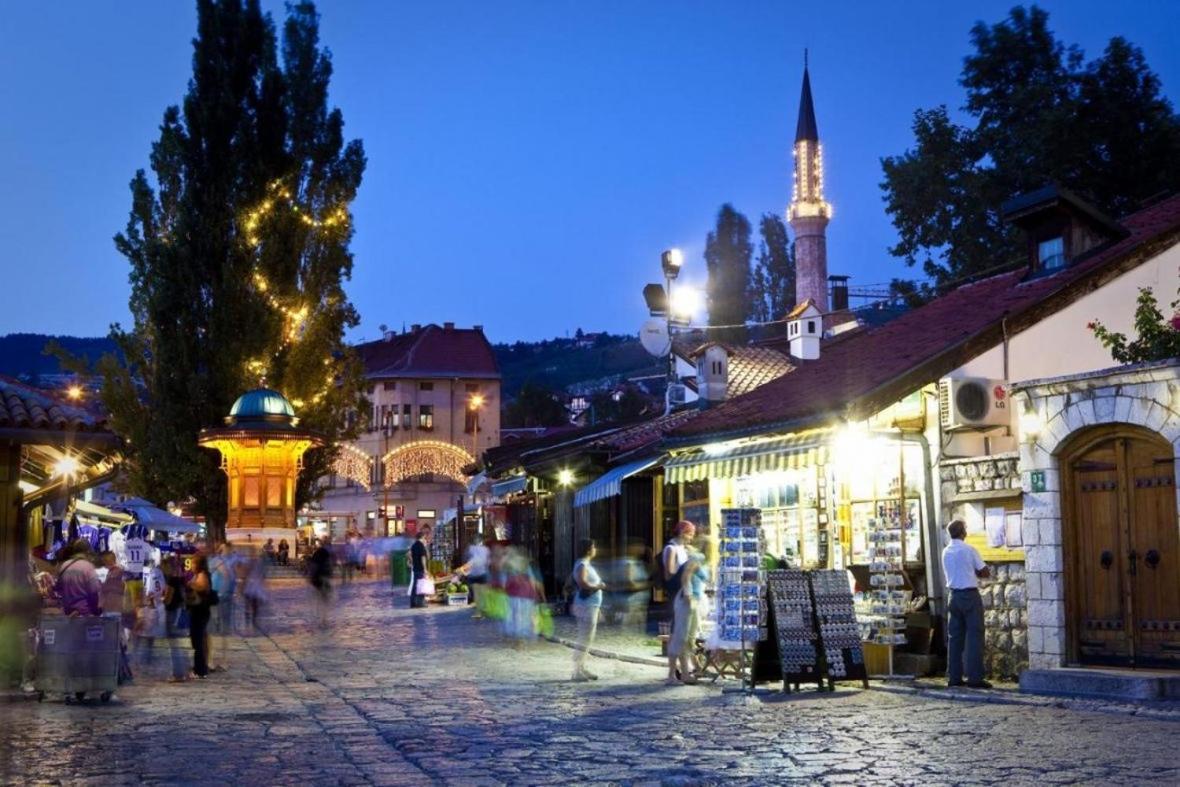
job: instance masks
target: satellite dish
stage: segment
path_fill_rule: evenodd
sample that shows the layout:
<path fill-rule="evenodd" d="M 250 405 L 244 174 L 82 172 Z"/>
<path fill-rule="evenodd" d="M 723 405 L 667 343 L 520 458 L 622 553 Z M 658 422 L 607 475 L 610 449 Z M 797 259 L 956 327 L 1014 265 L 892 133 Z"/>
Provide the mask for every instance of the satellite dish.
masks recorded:
<path fill-rule="evenodd" d="M 671 347 L 671 342 L 666 322 L 658 319 L 649 319 L 641 326 L 639 337 L 643 348 L 650 354 L 657 357 L 663 357 L 669 354 Z"/>

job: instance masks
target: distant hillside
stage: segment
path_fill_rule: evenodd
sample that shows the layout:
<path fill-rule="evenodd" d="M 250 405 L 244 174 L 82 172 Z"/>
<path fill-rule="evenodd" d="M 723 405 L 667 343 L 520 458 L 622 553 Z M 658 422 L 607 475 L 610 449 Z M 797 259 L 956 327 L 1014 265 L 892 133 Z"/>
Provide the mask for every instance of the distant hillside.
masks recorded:
<path fill-rule="evenodd" d="M 503 375 L 503 388 L 506 396 L 514 396 L 527 381 L 554 390 L 563 390 L 580 383 L 595 383 L 647 373 L 659 374 L 664 365 L 644 351 L 636 337 L 605 334 L 592 334 L 579 338 L 500 344 L 493 346 Z M 43 353 L 47 344 L 54 339 L 71 353 L 95 361 L 104 354 L 116 350 L 110 338 L 88 338 L 25 333 L 17 333 L 0 337 L 0 374 L 36 381 L 37 377 L 62 373 L 56 357 Z"/>
<path fill-rule="evenodd" d="M 597 334 L 578 339 L 555 339 L 532 343 L 499 344 L 494 347 L 503 378 L 502 384 L 505 396 L 514 396 L 527 381 L 553 390 L 563 390 L 575 384 L 604 378 L 633 376 L 647 371 L 658 373 L 664 366 L 643 349 L 636 337 L 605 334 Z"/>
<path fill-rule="evenodd" d="M 46 346 L 51 340 L 55 340 L 72 354 L 95 361 L 104 354 L 115 351 L 115 344 L 108 338 L 89 338 L 23 333 L 15 333 L 0 337 L 0 374 L 34 380 L 41 375 L 52 375 L 62 373 L 57 358 L 44 352 Z"/>

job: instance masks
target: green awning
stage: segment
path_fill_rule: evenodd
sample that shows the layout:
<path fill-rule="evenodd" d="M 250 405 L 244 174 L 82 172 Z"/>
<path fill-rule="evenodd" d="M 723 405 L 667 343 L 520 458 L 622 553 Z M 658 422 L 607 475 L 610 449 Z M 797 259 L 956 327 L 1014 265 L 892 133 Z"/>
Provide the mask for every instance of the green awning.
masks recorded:
<path fill-rule="evenodd" d="M 802 434 L 751 443 L 742 443 L 716 451 L 696 450 L 673 456 L 664 462 L 666 483 L 677 483 L 715 478 L 734 478 L 766 472 L 781 471 L 825 464 L 827 460 L 827 447 L 828 435 L 824 433 Z"/>

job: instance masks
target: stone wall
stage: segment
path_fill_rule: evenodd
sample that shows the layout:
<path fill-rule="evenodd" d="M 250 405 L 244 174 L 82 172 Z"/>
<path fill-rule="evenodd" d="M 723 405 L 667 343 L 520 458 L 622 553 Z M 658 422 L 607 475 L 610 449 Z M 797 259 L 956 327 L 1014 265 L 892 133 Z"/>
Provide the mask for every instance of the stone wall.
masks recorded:
<path fill-rule="evenodd" d="M 1028 666 L 1027 613 L 1027 590 L 1024 565 L 1020 562 L 991 564 L 993 577 L 980 585 L 985 612 L 985 666 L 990 677 L 1014 680 Z M 979 522 L 983 517 L 983 508 L 1002 502 L 1004 498 L 1014 501 L 1020 497 L 1021 483 L 1017 453 L 1013 452 L 983 457 L 944 460 L 939 467 L 943 524 L 957 518 L 968 520 L 973 519 L 964 509 L 975 506 L 974 519 Z M 979 499 L 979 493 L 987 494 L 987 499 Z"/>
<path fill-rule="evenodd" d="M 1018 678 L 1020 672 L 1028 667 L 1027 614 L 1027 593 L 1024 564 L 1013 563 L 991 565 L 993 575 L 991 580 L 982 584 L 981 594 L 985 610 L 985 665 L 987 673 L 993 677 L 1011 680 Z"/>

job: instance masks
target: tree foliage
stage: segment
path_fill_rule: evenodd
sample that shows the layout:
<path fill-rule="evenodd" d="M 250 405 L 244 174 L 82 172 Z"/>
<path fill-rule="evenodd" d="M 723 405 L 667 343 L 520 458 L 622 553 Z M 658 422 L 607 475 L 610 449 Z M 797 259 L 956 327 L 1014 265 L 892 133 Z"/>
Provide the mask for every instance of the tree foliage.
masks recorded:
<path fill-rule="evenodd" d="M 755 321 L 766 322 L 782 319 L 795 306 L 795 262 L 793 250 L 785 223 L 778 215 L 768 213 L 763 215 L 759 225 L 760 239 L 757 259 L 752 274 L 750 317 Z"/>
<path fill-rule="evenodd" d="M 708 274 L 707 291 L 709 322 L 711 326 L 743 326 L 751 314 L 751 260 L 753 248 L 751 240 L 751 227 L 748 220 L 727 203 L 720 208 L 714 230 L 708 233 L 704 255 Z M 710 333 L 714 338 L 739 338 L 745 334 L 744 328 L 738 327 Z"/>
<path fill-rule="evenodd" d="M 1180 119 L 1160 90 L 1160 80 L 1149 68 L 1140 49 L 1120 37 L 1111 38 L 1102 56 L 1086 64 L 1081 49 L 1061 43 L 1049 28 L 1047 13 L 1035 6 L 1014 8 L 1006 19 L 992 26 L 979 22 L 971 30 L 972 51 L 965 59 L 960 84 L 965 88 L 967 125 L 956 122 L 944 106 L 914 112 L 914 146 L 903 154 L 882 159 L 884 199 L 900 238 L 890 251 L 911 266 L 919 264 L 934 284 L 948 287 L 1011 262 L 1021 254 L 1014 231 L 1001 223 L 999 210 L 1003 200 L 1053 181 L 1078 193 L 1104 211 L 1117 217 L 1136 208 L 1143 200 L 1180 184 Z"/>
<path fill-rule="evenodd" d="M 1111 331 L 1098 322 L 1091 322 L 1087 326 L 1102 345 L 1109 349 L 1115 361 L 1125 364 L 1180 358 L 1180 299 L 1171 302 L 1172 318 L 1166 318 L 1161 310 L 1151 288 L 1140 288 L 1134 319 L 1135 338 L 1128 338 L 1124 333 Z"/>
<path fill-rule="evenodd" d="M 193 73 L 182 105 L 167 108 L 150 156 L 151 175 L 140 169 L 131 182 L 132 204 L 128 224 L 114 242 L 130 263 L 132 327 L 111 327 L 123 358 L 108 354 L 98 364 L 114 428 L 129 440 L 128 479 L 132 491 L 158 501 L 194 498 L 218 536 L 225 520 L 225 480 L 215 453 L 196 446 L 199 429 L 220 424 L 238 394 L 262 382 L 283 392 L 295 406 L 303 426 L 323 432 L 329 442 L 355 434 L 350 412 L 364 412 L 361 367 L 342 337 L 359 320 L 342 287 L 352 273 L 350 205 L 361 182 L 365 161 L 361 142 L 344 140 L 342 114 L 326 103 L 332 68 L 329 53 L 318 45 L 318 14 L 310 1 L 288 6 L 279 60 L 274 23 L 255 0 L 198 0 L 198 33 L 193 42 Z M 335 452 L 330 448 L 307 455 L 299 489 L 299 503 L 314 496 L 314 481 L 326 472 Z"/>
<path fill-rule="evenodd" d="M 565 407 L 553 392 L 527 381 L 516 397 L 504 405 L 501 417 L 503 428 L 525 428 L 558 426 L 570 423 L 569 414 Z"/>

